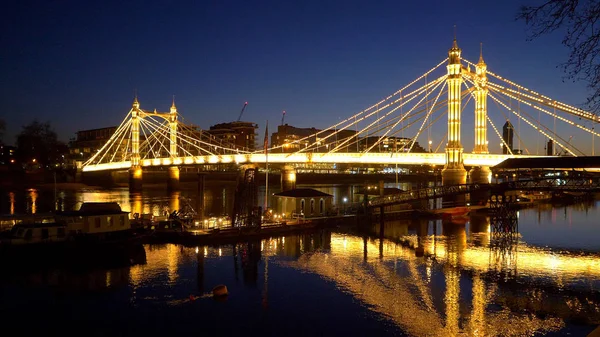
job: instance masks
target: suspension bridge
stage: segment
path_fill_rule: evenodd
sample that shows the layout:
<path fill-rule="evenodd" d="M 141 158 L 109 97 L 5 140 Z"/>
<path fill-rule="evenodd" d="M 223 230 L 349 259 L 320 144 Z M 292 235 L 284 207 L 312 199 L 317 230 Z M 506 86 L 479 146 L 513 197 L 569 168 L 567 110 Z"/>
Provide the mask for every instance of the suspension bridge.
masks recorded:
<path fill-rule="evenodd" d="M 442 180 L 444 185 L 466 184 L 467 171 L 465 167 L 472 167 L 469 176 L 472 183 L 488 183 L 491 175 L 489 168 L 509 158 L 545 156 L 549 152 L 543 147 L 550 141 L 555 148 L 550 155 L 582 156 L 594 153 L 594 137 L 600 136 L 594 127 L 600 118 L 592 113 L 547 97 L 488 70 L 481 51 L 478 62 L 474 63 L 460 56 L 462 52 L 455 39 L 445 59 L 411 82 L 373 105 L 307 137 L 296 139 L 288 143 L 254 151 L 238 148 L 226 140 L 216 138 L 209 132 L 184 122 L 173 101 L 169 112 L 160 112 L 141 109 L 137 96 L 130 110 L 108 142 L 83 165 L 83 172 L 129 169 L 131 181 L 141 181 L 143 167 L 168 167 L 171 179 L 179 179 L 179 166 L 228 163 L 245 164 L 357 164 L 387 165 L 412 164 L 443 165 Z M 473 143 L 471 152 L 464 151 L 461 129 L 463 116 L 473 128 Z M 515 144 L 501 133 L 500 124 L 510 123 L 517 140 Z M 491 153 L 488 131 L 501 144 L 498 153 Z M 419 142 L 428 146 L 427 152 L 417 152 Z M 466 115 L 466 107 L 471 107 L 473 112 Z M 447 123 L 438 123 L 445 115 Z M 288 148 L 298 149 L 289 153 Z"/>

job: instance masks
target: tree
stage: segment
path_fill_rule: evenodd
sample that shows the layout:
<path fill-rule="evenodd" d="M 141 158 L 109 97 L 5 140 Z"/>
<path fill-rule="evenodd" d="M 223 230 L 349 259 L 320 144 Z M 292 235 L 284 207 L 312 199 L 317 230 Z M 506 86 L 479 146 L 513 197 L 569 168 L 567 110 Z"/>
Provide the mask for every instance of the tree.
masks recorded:
<path fill-rule="evenodd" d="M 590 91 L 586 104 L 589 109 L 596 113 L 600 112 L 600 63 L 598 59 L 600 55 L 600 24 L 596 23 L 600 20 L 600 0 L 548 0 L 537 6 L 522 6 L 517 18 L 524 20 L 530 29 L 530 39 L 534 39 L 543 35 L 558 31 L 565 31 L 562 43 L 571 51 L 567 61 L 561 64 L 568 80 L 585 80 Z"/>
<path fill-rule="evenodd" d="M 55 132 L 51 127 L 49 122 L 41 123 L 35 119 L 32 123 L 23 127 L 21 131 L 17 136 L 17 152 L 21 162 L 29 164 L 33 163 L 38 164 L 42 167 L 52 164 L 58 163 L 62 163 L 62 159 L 66 146 L 58 140 Z"/>

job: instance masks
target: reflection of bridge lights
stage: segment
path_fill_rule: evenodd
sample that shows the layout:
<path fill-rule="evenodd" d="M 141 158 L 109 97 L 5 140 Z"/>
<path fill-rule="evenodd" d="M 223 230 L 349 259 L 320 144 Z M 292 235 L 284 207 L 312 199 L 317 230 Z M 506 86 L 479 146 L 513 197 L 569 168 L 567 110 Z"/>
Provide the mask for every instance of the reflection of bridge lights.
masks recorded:
<path fill-rule="evenodd" d="M 195 253 L 198 254 L 199 253 L 199 249 L 197 246 L 195 249 Z"/>

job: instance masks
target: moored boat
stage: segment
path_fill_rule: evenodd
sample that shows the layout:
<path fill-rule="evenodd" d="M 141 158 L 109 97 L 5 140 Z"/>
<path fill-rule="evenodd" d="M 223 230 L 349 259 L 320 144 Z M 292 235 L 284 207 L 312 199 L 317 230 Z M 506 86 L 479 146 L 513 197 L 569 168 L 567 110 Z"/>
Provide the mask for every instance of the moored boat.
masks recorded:
<path fill-rule="evenodd" d="M 11 231 L 12 227 L 19 224 L 40 223 L 51 223 L 55 221 L 53 213 L 35 213 L 33 214 L 6 214 L 0 215 L 0 232 Z"/>
<path fill-rule="evenodd" d="M 526 199 L 532 202 L 541 202 L 550 201 L 552 198 L 552 193 L 544 192 L 532 192 L 530 193 L 522 193 L 518 196 L 521 198 Z"/>
<path fill-rule="evenodd" d="M 0 249 L 7 250 L 40 248 L 44 250 L 57 247 L 66 248 L 83 248 L 101 244 L 126 243 L 139 237 L 131 226 L 129 219 L 128 212 L 124 212 L 117 203 L 84 203 L 78 211 L 59 212 L 55 214 L 54 222 L 39 222 L 25 223 L 14 225 L 8 238 L 3 238 L 0 242 Z"/>

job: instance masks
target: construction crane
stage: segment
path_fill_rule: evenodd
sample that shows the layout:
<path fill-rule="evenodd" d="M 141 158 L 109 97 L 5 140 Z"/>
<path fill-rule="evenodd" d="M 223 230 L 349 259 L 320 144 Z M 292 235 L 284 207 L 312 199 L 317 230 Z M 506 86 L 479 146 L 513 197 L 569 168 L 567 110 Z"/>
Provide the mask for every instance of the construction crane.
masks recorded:
<path fill-rule="evenodd" d="M 285 109 L 282 114 L 281 125 L 284 125 L 285 113 L 286 115 Z"/>
<path fill-rule="evenodd" d="M 567 156 L 569 155 L 567 149 L 565 148 L 563 148 L 562 152 L 558 153 L 558 156 Z M 571 144 L 571 142 L 573 137 L 572 134 L 569 138 L 568 142 L 567 142 L 566 146 L 570 146 Z"/>
<path fill-rule="evenodd" d="M 248 104 L 248 102 L 245 102 L 237 120 L 239 122 L 241 119 L 246 107 Z"/>

